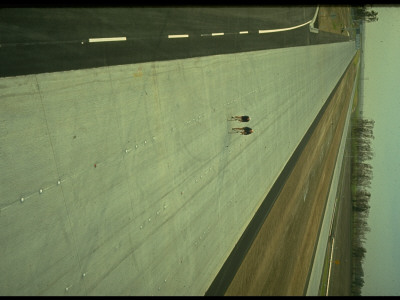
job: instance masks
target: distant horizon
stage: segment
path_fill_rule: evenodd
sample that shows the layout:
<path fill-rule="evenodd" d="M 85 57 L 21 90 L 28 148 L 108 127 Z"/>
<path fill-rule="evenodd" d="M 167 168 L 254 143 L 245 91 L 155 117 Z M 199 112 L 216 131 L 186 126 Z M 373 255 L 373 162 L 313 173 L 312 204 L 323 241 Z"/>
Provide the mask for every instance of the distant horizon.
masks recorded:
<path fill-rule="evenodd" d="M 400 184 L 397 174 L 398 169 L 400 165 L 397 154 L 400 144 L 398 113 L 400 109 L 400 103 L 397 99 L 400 92 L 400 63 L 398 59 L 398 53 L 400 53 L 400 6 L 378 6 L 373 5 L 372 10 L 378 11 L 378 22 L 366 23 L 365 34 L 365 46 L 364 50 L 365 61 L 364 77 L 370 79 L 364 82 L 363 115 L 365 119 L 371 119 L 375 121 L 374 132 L 375 139 L 371 143 L 375 157 L 368 162 L 373 168 L 373 176 L 370 190 L 371 194 L 369 215 L 366 221 L 371 232 L 367 232 L 364 247 L 366 251 L 363 265 L 364 277 L 364 285 L 361 290 L 361 296 L 391 296 L 400 295 L 400 286 L 398 282 L 400 278 L 400 259 L 398 253 L 400 237 L 396 232 L 400 226 L 400 203 L 397 198 L 400 193 Z"/>

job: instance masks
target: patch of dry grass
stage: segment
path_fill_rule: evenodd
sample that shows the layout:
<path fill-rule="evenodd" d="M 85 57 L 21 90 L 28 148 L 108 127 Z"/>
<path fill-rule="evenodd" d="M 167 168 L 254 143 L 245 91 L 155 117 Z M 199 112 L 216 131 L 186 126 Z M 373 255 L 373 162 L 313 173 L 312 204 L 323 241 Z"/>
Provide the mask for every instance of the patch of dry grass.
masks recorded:
<path fill-rule="evenodd" d="M 352 24 L 351 17 L 351 6 L 320 6 L 318 16 L 319 30 L 339 34 L 347 34 L 347 30 L 342 32 L 341 28 L 350 28 Z"/>

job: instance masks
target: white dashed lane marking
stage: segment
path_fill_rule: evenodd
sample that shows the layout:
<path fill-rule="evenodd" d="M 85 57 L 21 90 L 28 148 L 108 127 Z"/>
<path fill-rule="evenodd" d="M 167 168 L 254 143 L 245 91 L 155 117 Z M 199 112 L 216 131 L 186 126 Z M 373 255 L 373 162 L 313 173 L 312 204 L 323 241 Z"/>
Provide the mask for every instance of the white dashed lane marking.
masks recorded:
<path fill-rule="evenodd" d="M 187 34 L 184 34 L 180 35 L 168 35 L 168 38 L 187 38 L 190 36 Z"/>
<path fill-rule="evenodd" d="M 89 43 L 92 42 L 104 42 L 121 41 L 126 41 L 126 37 L 114 37 L 110 38 L 89 38 Z"/>
<path fill-rule="evenodd" d="M 292 30 L 306 25 L 311 23 L 315 19 L 318 12 L 318 8 L 317 6 L 317 10 L 313 20 L 311 20 L 303 24 L 291 27 L 278 29 L 258 30 L 258 33 L 261 34 L 279 32 Z M 125 37 L 113 37 L 109 38 L 92 38 L 88 39 L 89 43 L 98 42 L 110 42 L 121 41 L 125 41 L 128 39 Z M 249 34 L 249 31 L 239 31 L 241 32 L 231 33 L 218 32 L 214 33 L 208 33 L 200 34 L 200 36 L 221 36 L 233 34 Z M 190 34 L 176 34 L 172 35 L 168 35 L 169 40 L 170 39 L 177 38 L 188 38 Z M 82 44 L 84 43 L 83 41 Z"/>

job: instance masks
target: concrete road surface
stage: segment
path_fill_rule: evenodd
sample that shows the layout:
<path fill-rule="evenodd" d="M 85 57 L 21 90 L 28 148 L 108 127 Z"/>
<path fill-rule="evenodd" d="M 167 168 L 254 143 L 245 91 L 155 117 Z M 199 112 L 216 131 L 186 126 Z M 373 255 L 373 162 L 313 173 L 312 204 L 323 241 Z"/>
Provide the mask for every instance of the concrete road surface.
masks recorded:
<path fill-rule="evenodd" d="M 203 295 L 211 283 L 266 195 L 354 55 L 354 42 L 337 43 L 135 64 L 4 78 L 0 78 L 0 264 L 0 294 L 5 295 Z M 227 121 L 232 115 L 250 115 L 251 121 L 247 125 L 256 131 L 247 137 L 232 132 L 231 127 L 242 127 L 243 123 Z"/>

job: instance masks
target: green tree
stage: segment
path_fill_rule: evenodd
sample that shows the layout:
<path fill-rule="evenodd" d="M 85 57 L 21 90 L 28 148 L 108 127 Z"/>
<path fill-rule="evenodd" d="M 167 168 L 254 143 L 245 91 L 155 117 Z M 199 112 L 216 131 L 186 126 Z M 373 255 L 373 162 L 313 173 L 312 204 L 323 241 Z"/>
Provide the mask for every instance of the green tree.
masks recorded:
<path fill-rule="evenodd" d="M 366 6 L 360 6 L 362 7 L 357 7 L 355 10 L 355 16 L 356 20 L 363 20 L 366 22 L 371 22 L 378 21 L 378 17 L 377 16 L 378 14 L 379 13 L 373 10 L 368 10 Z"/>

